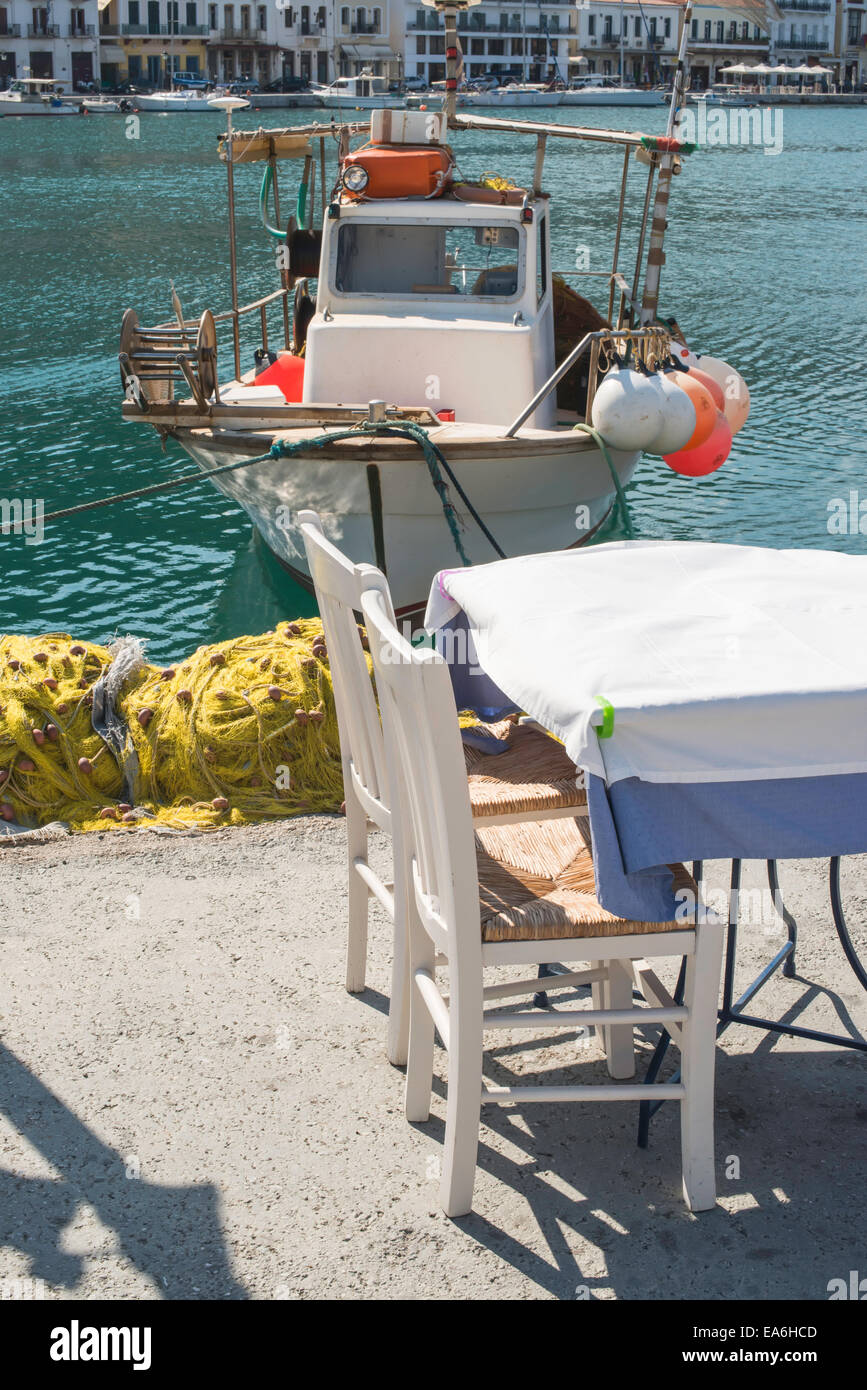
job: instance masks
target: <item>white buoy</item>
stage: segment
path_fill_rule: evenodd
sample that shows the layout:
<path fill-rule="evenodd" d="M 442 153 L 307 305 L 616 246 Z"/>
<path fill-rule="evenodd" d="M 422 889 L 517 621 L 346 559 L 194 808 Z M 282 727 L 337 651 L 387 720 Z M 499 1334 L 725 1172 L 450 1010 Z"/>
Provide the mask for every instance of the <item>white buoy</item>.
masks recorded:
<path fill-rule="evenodd" d="M 629 368 L 614 367 L 606 374 L 594 396 L 591 411 L 591 423 L 611 448 L 627 452 L 647 449 L 661 431 L 663 423 L 663 397 L 651 378 Z"/>
<path fill-rule="evenodd" d="M 677 452 L 684 448 L 695 432 L 697 421 L 695 408 L 691 399 L 679 386 L 676 380 L 676 373 L 667 374 L 663 372 L 655 374 L 651 379 L 661 396 L 663 416 L 662 428 L 652 442 L 646 446 L 646 452 L 663 456 Z"/>

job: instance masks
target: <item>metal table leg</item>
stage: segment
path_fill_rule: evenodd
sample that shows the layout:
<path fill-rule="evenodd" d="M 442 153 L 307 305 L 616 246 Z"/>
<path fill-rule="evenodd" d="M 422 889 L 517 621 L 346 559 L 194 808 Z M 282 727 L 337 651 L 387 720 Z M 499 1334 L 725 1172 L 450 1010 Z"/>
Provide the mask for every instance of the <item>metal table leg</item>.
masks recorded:
<path fill-rule="evenodd" d="M 741 876 L 741 860 L 732 860 L 731 893 L 724 968 L 722 1000 L 718 1015 L 717 1037 L 732 1023 L 867 1053 L 867 1040 L 819 1031 L 743 1013 L 746 1006 L 782 965 L 784 977 L 795 978 L 795 951 L 797 943 L 797 923 L 782 901 L 776 860 L 767 861 L 768 882 L 773 894 L 775 906 L 787 928 L 788 938 L 786 942 L 737 999 L 733 1000 L 735 979 L 738 921 L 738 898 Z M 840 887 L 840 858 L 836 857 L 830 860 L 830 897 L 835 927 L 850 966 L 863 988 L 867 991 L 867 973 L 855 949 L 844 916 Z M 648 1145 L 650 1119 L 664 1102 L 647 1100 L 639 1103 L 638 1146 L 644 1148 Z M 644 1080 L 650 1086 L 655 1082 L 670 1041 L 668 1034 L 663 1032 L 655 1049 Z M 682 1002 L 682 981 L 685 972 L 682 964 L 677 1002 Z M 699 879 L 701 865 L 694 867 L 694 876 Z M 679 1069 L 671 1080 L 679 1080 Z"/>

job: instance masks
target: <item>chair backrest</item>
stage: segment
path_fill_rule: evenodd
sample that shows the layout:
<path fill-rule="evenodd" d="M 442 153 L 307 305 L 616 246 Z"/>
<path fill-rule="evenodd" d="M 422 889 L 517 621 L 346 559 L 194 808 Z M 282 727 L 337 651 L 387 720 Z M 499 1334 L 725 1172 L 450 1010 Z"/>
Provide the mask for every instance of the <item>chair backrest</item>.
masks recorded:
<path fill-rule="evenodd" d="M 352 786 L 366 813 L 383 829 L 391 831 L 391 797 L 382 728 L 361 637 L 355 615 L 360 611 L 363 588 L 380 591 L 386 610 L 394 617 L 386 577 L 370 564 L 356 565 L 325 537 L 318 513 L 309 510 L 300 512 L 297 517 L 304 543 L 328 650 L 339 730 L 345 788 Z"/>
<path fill-rule="evenodd" d="M 388 753 L 395 767 L 394 781 L 401 813 L 412 828 L 415 898 L 420 918 L 438 945 L 446 944 L 451 964 L 480 965 L 479 891 L 470 800 L 456 705 L 446 661 L 429 647 L 415 648 L 400 634 L 383 594 L 374 588 L 364 590 L 360 604 L 367 629 Z"/>

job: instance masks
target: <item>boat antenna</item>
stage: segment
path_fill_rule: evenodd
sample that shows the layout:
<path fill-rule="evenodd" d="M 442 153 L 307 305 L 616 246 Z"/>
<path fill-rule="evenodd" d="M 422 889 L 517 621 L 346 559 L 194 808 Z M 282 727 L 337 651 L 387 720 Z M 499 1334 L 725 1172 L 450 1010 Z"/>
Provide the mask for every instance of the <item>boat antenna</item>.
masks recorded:
<path fill-rule="evenodd" d="M 481 0 L 422 0 L 422 4 L 429 8 L 433 8 L 443 15 L 445 32 L 446 66 L 445 95 L 443 107 L 446 114 L 448 128 L 454 128 L 455 121 L 458 63 L 459 51 L 457 29 L 457 15 L 459 11 L 464 12 L 481 2 Z"/>
<path fill-rule="evenodd" d="M 677 155 L 676 151 L 668 149 L 661 154 L 656 195 L 653 211 L 640 316 L 641 326 L 651 323 L 657 319 L 660 277 L 664 258 L 663 248 L 671 181 Z M 665 137 L 669 140 L 677 138 L 681 109 L 685 96 L 688 38 L 691 24 L 694 0 L 687 0 L 682 16 L 679 48 Z"/>

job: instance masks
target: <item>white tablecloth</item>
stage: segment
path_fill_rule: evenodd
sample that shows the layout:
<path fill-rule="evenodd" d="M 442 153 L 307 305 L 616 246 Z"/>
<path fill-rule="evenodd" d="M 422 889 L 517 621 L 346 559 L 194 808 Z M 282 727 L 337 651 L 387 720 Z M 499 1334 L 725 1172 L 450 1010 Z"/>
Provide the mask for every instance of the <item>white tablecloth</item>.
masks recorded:
<path fill-rule="evenodd" d="M 612 783 L 629 776 L 657 782 L 705 782 L 867 773 L 867 557 L 816 550 L 782 550 L 688 542 L 629 541 L 526 557 L 440 573 L 432 587 L 425 624 L 435 630 L 464 610 L 476 640 L 479 662 L 493 682 L 515 703 L 561 738 L 574 762 Z M 614 708 L 612 737 L 599 740 L 599 696 Z"/>

